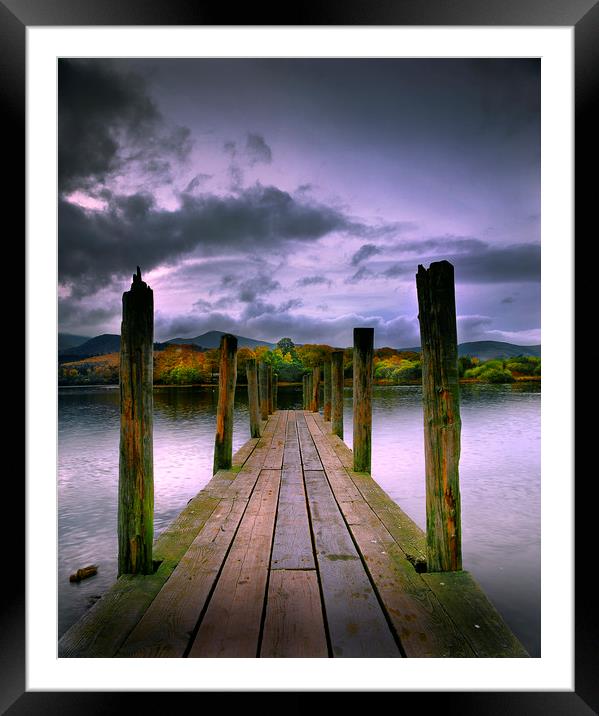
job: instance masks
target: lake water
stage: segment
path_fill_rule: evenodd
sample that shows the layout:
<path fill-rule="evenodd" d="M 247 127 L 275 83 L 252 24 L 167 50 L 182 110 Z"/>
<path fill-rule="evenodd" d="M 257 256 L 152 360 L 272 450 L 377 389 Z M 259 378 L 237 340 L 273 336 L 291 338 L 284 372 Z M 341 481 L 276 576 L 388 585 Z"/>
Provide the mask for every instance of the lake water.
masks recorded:
<path fill-rule="evenodd" d="M 462 445 L 460 468 L 464 568 L 472 573 L 531 655 L 540 657 L 540 385 L 520 384 L 500 386 L 468 384 L 461 387 Z M 59 389 L 58 434 L 58 564 L 59 636 L 87 610 L 116 579 L 119 422 L 119 390 L 113 387 Z M 156 388 L 154 395 L 155 534 L 160 533 L 211 477 L 217 390 L 194 388 Z M 417 386 L 388 386 L 374 388 L 372 474 L 379 484 L 421 527 L 425 528 L 424 452 L 421 389 Z M 236 397 L 233 449 L 239 448 L 249 437 L 246 388 L 240 387 Z M 279 408 L 301 408 L 301 387 L 279 387 Z M 79 567 L 94 563 L 99 565 L 98 575 L 78 584 L 69 582 L 69 575 Z M 351 448 L 352 428 L 351 389 L 345 389 L 345 441 Z"/>

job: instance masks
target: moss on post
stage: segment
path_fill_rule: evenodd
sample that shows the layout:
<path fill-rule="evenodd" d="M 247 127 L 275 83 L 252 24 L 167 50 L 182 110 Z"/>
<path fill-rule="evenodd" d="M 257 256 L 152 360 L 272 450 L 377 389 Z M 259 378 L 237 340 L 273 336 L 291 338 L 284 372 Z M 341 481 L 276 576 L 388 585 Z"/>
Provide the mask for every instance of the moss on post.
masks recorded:
<path fill-rule="evenodd" d="M 213 474 L 222 469 L 230 469 L 232 465 L 233 408 L 237 374 L 237 338 L 231 334 L 225 334 L 221 337 L 220 346 L 219 389 L 217 410 L 213 470 Z"/>
<path fill-rule="evenodd" d="M 154 495 L 153 474 L 153 291 L 143 280 L 138 266 L 130 290 L 123 293 L 120 353 L 120 425 L 118 515 L 118 574 L 151 574 L 153 570 L 152 552 Z"/>
<path fill-rule="evenodd" d="M 323 396 L 323 417 L 325 421 L 331 421 L 331 361 L 327 360 L 324 364 L 323 371 L 324 379 L 323 383 L 324 387 Z"/>
<path fill-rule="evenodd" d="M 273 373 L 273 413 L 277 411 L 278 407 L 278 374 Z"/>
<path fill-rule="evenodd" d="M 259 395 L 261 420 L 267 420 L 269 415 L 268 408 L 268 388 L 267 365 L 261 360 L 258 365 Z"/>
<path fill-rule="evenodd" d="M 344 384 L 343 365 L 344 351 L 333 351 L 331 357 L 331 427 L 333 433 L 342 439 L 344 434 L 343 419 L 343 392 Z"/>
<path fill-rule="evenodd" d="M 248 406 L 250 421 L 250 434 L 252 438 L 257 438 L 261 437 L 261 427 L 259 401 L 256 359 L 252 358 L 247 360 L 246 365 L 246 370 L 248 389 Z"/>
<path fill-rule="evenodd" d="M 319 400 L 320 378 L 320 367 L 314 367 L 312 372 L 311 393 L 311 397 L 310 410 L 313 412 L 319 412 Z"/>
<path fill-rule="evenodd" d="M 373 342 L 374 334 L 374 328 L 354 328 L 353 369 L 353 441 L 354 471 L 359 472 L 371 472 L 372 409 Z"/>
<path fill-rule="evenodd" d="M 416 277 L 422 350 L 422 369 L 426 486 L 427 570 L 431 572 L 462 570 L 461 544 L 461 507 L 459 483 L 459 465 L 461 430 L 454 274 L 453 266 L 447 261 L 433 262 L 427 270 L 420 264 Z"/>

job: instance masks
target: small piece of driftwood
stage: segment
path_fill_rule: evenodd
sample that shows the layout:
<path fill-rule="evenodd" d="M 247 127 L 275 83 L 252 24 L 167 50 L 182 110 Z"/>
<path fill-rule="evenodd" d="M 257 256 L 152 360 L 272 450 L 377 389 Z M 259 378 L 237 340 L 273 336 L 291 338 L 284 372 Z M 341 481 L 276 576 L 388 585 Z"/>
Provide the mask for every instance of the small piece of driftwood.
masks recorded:
<path fill-rule="evenodd" d="M 97 565 L 91 565 L 84 567 L 77 570 L 76 573 L 70 575 L 69 580 L 71 582 L 79 582 L 82 580 L 97 574 L 98 569 Z"/>

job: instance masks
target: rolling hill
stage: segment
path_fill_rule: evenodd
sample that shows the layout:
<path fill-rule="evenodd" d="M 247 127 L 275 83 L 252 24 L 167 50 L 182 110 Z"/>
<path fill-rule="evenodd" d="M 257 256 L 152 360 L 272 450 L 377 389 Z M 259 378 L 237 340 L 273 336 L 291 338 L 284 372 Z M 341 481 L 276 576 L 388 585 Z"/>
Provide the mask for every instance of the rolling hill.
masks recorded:
<path fill-rule="evenodd" d="M 218 331 L 210 331 L 193 338 L 181 338 L 179 337 L 167 340 L 166 344 L 175 344 L 184 345 L 193 344 L 206 349 L 218 348 L 220 344 L 220 340 L 224 332 Z M 238 340 L 238 347 L 254 348 L 258 346 L 265 346 L 269 348 L 273 348 L 275 344 L 241 336 L 237 336 Z"/>
<path fill-rule="evenodd" d="M 458 356 L 466 356 L 477 357 L 482 361 L 519 356 L 541 356 L 541 345 L 532 345 L 524 346 L 498 341 L 476 341 L 458 344 Z M 421 346 L 405 348 L 399 349 L 402 351 L 421 352 Z"/>

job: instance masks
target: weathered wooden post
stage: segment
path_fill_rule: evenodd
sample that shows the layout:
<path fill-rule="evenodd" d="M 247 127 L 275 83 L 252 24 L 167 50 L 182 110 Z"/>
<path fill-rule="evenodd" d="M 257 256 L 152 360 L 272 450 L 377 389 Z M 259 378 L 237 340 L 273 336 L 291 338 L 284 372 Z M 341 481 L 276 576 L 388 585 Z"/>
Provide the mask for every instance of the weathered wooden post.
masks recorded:
<path fill-rule="evenodd" d="M 302 402 L 303 410 L 307 410 L 307 374 L 303 374 L 302 377 Z"/>
<path fill-rule="evenodd" d="M 354 328 L 353 369 L 353 443 L 354 471 L 359 472 L 371 472 L 372 406 L 373 341 L 374 328 Z"/>
<path fill-rule="evenodd" d="M 261 418 L 263 420 L 268 420 L 268 393 L 267 364 L 260 360 L 258 367 L 259 390 L 259 394 Z"/>
<path fill-rule="evenodd" d="M 246 370 L 248 389 L 248 405 L 250 421 L 250 434 L 252 438 L 259 438 L 261 435 L 261 427 L 259 401 L 257 373 L 256 358 L 247 359 L 246 366 Z"/>
<path fill-rule="evenodd" d="M 273 413 L 277 411 L 278 409 L 278 374 L 274 373 L 273 376 Z"/>
<path fill-rule="evenodd" d="M 273 413 L 273 372 L 272 365 L 268 364 L 267 367 L 267 391 L 268 395 L 267 399 L 268 403 L 268 413 L 269 415 Z"/>
<path fill-rule="evenodd" d="M 333 351 L 331 357 L 331 426 L 333 434 L 343 439 L 343 394 L 344 380 L 343 367 L 344 351 Z"/>
<path fill-rule="evenodd" d="M 311 395 L 311 404 L 309 409 L 313 412 L 319 412 L 319 399 L 320 377 L 320 367 L 314 367 L 312 372 Z"/>
<path fill-rule="evenodd" d="M 312 395 L 313 373 L 311 372 L 307 374 L 307 399 L 306 410 L 311 410 L 312 402 Z"/>
<path fill-rule="evenodd" d="M 143 280 L 138 266 L 130 290 L 123 293 L 120 353 L 120 438 L 119 461 L 118 544 L 118 574 L 150 574 L 154 571 L 152 557 L 154 496 L 153 473 L 153 291 Z"/>
<path fill-rule="evenodd" d="M 230 469 L 232 464 L 233 409 L 237 374 L 237 338 L 231 334 L 225 334 L 221 337 L 220 346 L 219 387 L 217 411 L 213 469 L 213 474 L 222 469 Z"/>
<path fill-rule="evenodd" d="M 323 404 L 323 416 L 325 421 L 331 421 L 331 360 L 329 359 L 324 362 L 324 381 Z"/>
<path fill-rule="evenodd" d="M 422 352 L 422 369 L 426 487 L 427 556 L 427 571 L 453 571 L 462 569 L 461 544 L 461 512 L 459 480 L 460 437 L 461 429 L 455 296 L 453 265 L 446 261 L 431 263 L 428 271 L 420 264 L 416 277 Z"/>

